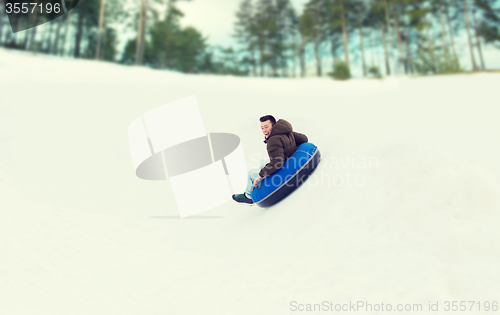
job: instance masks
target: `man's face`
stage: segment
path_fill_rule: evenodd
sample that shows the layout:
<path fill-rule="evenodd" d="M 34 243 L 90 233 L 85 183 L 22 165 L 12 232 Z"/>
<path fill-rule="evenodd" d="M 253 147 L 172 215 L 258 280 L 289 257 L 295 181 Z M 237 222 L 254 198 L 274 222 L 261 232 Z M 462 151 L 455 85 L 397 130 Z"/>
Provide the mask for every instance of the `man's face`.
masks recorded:
<path fill-rule="evenodd" d="M 272 129 L 272 124 L 270 120 L 266 120 L 265 122 L 261 122 L 261 129 L 263 133 L 264 134 L 266 139 L 268 138 L 271 133 Z"/>

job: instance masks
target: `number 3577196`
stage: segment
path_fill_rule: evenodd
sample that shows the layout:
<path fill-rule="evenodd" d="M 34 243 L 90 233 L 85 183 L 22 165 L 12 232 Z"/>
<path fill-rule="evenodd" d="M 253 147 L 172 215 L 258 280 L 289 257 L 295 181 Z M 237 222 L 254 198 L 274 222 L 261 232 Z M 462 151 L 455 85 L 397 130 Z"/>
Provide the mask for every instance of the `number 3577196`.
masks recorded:
<path fill-rule="evenodd" d="M 6 3 L 5 6 L 6 13 L 10 14 L 11 13 L 19 13 L 32 14 L 36 12 L 43 13 L 60 13 L 61 9 L 60 3 L 50 4 L 52 3 L 46 3 L 45 6 L 41 3 L 40 4 L 36 3 Z"/>

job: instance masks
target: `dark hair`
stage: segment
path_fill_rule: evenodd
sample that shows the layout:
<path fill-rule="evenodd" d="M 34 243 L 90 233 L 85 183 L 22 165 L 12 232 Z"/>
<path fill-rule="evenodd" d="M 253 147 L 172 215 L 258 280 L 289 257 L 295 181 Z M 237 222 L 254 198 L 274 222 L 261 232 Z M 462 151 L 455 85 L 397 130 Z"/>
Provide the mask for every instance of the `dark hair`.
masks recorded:
<path fill-rule="evenodd" d="M 264 122 L 268 120 L 270 120 L 272 125 L 274 125 L 276 123 L 276 119 L 271 115 L 268 115 L 260 117 L 260 122 Z"/>

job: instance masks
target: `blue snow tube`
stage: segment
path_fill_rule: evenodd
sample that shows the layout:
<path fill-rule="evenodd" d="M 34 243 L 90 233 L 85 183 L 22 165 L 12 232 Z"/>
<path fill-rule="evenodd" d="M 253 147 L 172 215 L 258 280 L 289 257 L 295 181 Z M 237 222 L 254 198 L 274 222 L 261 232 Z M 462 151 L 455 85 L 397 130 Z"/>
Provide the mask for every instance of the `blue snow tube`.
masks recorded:
<path fill-rule="evenodd" d="M 283 167 L 270 175 L 262 179 L 259 185 L 252 190 L 251 197 L 254 203 L 262 207 L 268 207 L 278 202 L 283 199 L 303 183 L 316 168 L 320 161 L 321 157 L 320 152 L 314 144 L 307 142 L 298 146 L 295 153 L 284 163 Z"/>

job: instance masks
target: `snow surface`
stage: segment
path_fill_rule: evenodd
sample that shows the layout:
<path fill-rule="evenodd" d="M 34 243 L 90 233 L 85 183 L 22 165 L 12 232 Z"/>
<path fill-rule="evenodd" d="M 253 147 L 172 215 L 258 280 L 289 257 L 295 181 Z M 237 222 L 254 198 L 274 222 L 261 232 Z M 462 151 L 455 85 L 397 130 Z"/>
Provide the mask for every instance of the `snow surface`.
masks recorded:
<path fill-rule="evenodd" d="M 413 78 L 404 77 L 338 82 L 327 79 L 304 79 L 241 78 L 183 74 L 83 60 L 61 59 L 0 49 L 0 314 L 292 314 L 290 303 L 346 303 L 360 301 L 388 304 L 422 303 L 425 314 L 429 303 L 438 302 L 442 314 L 445 301 L 498 301 L 500 294 L 500 201 L 500 161 L 498 113 L 500 74 L 483 74 Z M 146 181 L 135 177 L 128 147 L 127 128 L 136 117 L 165 103 L 195 94 L 208 132 L 230 132 L 241 137 L 249 168 L 255 167 L 266 154 L 258 118 L 267 113 L 286 119 L 318 146 L 324 159 L 308 182 L 276 206 L 266 209 L 230 203 L 193 217 L 179 219 L 169 181 Z M 474 310 L 467 314 L 485 313 Z"/>

